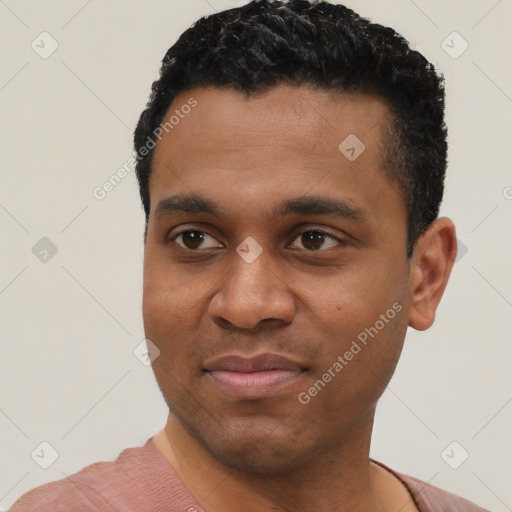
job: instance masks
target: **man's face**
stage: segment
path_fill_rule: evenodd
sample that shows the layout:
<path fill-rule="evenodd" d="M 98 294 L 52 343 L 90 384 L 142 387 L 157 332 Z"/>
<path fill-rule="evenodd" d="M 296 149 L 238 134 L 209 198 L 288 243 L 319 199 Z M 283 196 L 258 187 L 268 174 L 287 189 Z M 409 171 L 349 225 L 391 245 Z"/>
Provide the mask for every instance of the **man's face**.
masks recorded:
<path fill-rule="evenodd" d="M 381 166 L 385 151 L 387 106 L 380 100 L 366 95 L 315 91 L 307 88 L 279 85 L 266 93 L 248 98 L 234 90 L 211 88 L 185 92 L 175 99 L 166 119 L 193 96 L 198 104 L 157 144 L 150 183 L 151 205 L 145 251 L 143 315 L 147 337 L 162 351 L 153 364 L 157 381 L 172 411 L 191 434 L 221 462 L 244 470 L 270 473 L 297 467 L 361 436 L 369 435 L 375 404 L 390 379 L 402 349 L 410 300 L 405 205 L 396 185 L 386 178 Z M 196 201 L 182 200 L 191 195 Z"/>

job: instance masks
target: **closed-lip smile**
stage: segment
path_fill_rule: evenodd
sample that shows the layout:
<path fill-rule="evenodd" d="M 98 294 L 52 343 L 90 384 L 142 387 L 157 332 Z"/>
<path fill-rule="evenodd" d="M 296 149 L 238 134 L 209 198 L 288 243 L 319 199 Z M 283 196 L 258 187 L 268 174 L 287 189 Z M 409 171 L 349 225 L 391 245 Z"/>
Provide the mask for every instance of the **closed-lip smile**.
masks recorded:
<path fill-rule="evenodd" d="M 274 395 L 299 379 L 308 370 L 303 365 L 279 354 L 266 353 L 255 356 L 247 357 L 239 355 L 226 355 L 206 362 L 204 371 L 218 388 L 225 393 L 236 399 L 255 399 L 267 397 Z"/>

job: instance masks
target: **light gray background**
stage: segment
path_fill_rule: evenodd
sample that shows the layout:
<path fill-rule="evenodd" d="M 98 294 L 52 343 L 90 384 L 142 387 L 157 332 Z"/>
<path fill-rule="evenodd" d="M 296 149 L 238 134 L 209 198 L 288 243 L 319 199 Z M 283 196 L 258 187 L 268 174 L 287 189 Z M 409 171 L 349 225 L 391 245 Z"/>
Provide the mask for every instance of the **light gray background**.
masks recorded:
<path fill-rule="evenodd" d="M 244 3 L 225 0 L 84 1 L 72 0 L 47 2 L 0 0 L 0 97 L 2 186 L 0 190 L 1 260 L 0 283 L 1 328 L 0 405 L 0 507 L 6 510 L 18 496 L 36 485 L 66 476 L 95 461 L 113 459 L 125 447 L 139 445 L 164 425 L 167 412 L 150 370 L 132 354 L 144 337 L 141 314 L 143 216 L 133 172 L 101 202 L 91 194 L 131 157 L 131 135 L 166 50 L 197 17 Z M 381 401 L 376 420 L 372 456 L 401 471 L 465 496 L 496 512 L 512 511 L 511 462 L 512 390 L 510 381 L 512 284 L 510 223 L 512 206 L 511 146 L 512 100 L 510 60 L 512 1 L 361 0 L 345 2 L 362 14 L 398 30 L 443 71 L 447 80 L 447 120 L 450 132 L 450 159 L 443 213 L 456 221 L 459 238 L 467 249 L 456 264 L 434 327 L 425 333 L 409 332 L 400 366 Z M 32 40 L 49 50 L 38 34 L 47 30 L 60 46 L 45 60 L 31 48 Z M 59 250 L 46 264 L 31 249 L 43 237 L 48 237 Z M 454 440 L 460 444 L 449 454 L 454 461 L 466 450 L 470 457 L 457 469 L 450 468 L 440 454 Z M 46 471 L 37 465 L 52 455 L 42 441 L 47 441 L 60 455 Z M 442 42 L 457 54 L 464 45 L 455 30 L 469 43 L 469 48 L 455 60 L 442 49 Z"/>

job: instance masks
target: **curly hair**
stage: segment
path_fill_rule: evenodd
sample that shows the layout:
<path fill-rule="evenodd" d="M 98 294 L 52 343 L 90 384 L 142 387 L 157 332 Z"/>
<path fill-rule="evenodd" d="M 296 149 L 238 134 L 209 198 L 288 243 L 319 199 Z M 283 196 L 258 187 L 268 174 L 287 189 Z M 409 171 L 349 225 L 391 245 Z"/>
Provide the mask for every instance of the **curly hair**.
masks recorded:
<path fill-rule="evenodd" d="M 390 112 L 387 151 L 382 160 L 383 171 L 397 184 L 406 204 L 408 241 L 407 250 L 409 258 L 416 241 L 438 215 L 443 194 L 447 157 L 447 131 L 444 119 L 445 94 L 443 77 L 425 57 L 411 48 L 406 40 L 391 28 L 382 26 L 362 17 L 347 7 L 314 0 L 254 0 L 244 6 L 217 13 L 200 19 L 189 28 L 167 52 L 162 61 L 159 79 L 152 84 L 152 92 L 134 133 L 134 143 L 137 154 L 136 174 L 147 221 L 151 207 L 148 186 L 154 147 L 141 156 L 141 150 L 150 136 L 161 124 L 174 99 L 179 93 L 199 87 L 215 86 L 232 88 L 248 95 L 262 92 L 280 83 L 313 86 L 321 90 L 333 90 L 366 93 L 385 100 Z"/>

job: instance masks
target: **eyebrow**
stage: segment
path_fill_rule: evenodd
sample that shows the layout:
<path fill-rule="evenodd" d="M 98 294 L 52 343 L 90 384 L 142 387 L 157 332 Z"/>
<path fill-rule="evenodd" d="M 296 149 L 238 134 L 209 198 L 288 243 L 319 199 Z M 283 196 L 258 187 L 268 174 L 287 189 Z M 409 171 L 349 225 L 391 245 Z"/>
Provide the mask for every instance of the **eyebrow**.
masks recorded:
<path fill-rule="evenodd" d="M 277 208 L 277 213 L 282 216 L 293 215 L 328 215 L 342 219 L 361 220 L 368 215 L 363 209 L 350 204 L 346 201 L 320 196 L 303 196 L 285 201 Z"/>
<path fill-rule="evenodd" d="M 362 220 L 367 216 L 367 212 L 360 208 L 350 204 L 346 201 L 320 196 L 303 196 L 283 201 L 273 212 L 275 216 L 281 216 L 300 215 L 304 216 L 323 215 L 327 215 L 343 219 L 358 220 Z M 220 210 L 217 204 L 213 201 L 196 194 L 188 195 L 174 195 L 161 200 L 158 204 L 154 215 L 158 218 L 171 215 L 177 213 L 205 214 L 218 215 Z"/>
<path fill-rule="evenodd" d="M 154 215 L 158 218 L 176 213 L 195 213 L 218 214 L 218 208 L 215 202 L 195 194 L 188 195 L 175 195 L 165 198 L 159 202 Z"/>

